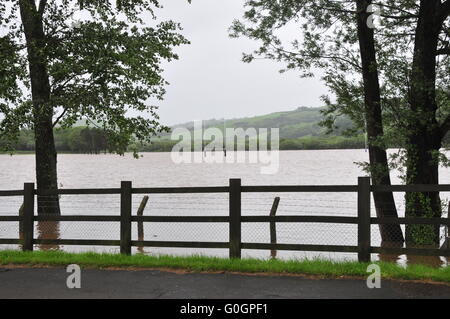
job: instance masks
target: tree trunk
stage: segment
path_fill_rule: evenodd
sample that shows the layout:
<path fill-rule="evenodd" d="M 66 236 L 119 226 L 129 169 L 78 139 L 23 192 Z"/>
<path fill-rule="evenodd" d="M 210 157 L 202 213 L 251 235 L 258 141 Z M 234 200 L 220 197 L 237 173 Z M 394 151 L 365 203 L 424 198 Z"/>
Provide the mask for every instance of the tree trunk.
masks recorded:
<path fill-rule="evenodd" d="M 411 79 L 411 94 L 410 99 L 411 117 L 407 150 L 407 173 L 406 180 L 407 184 L 439 184 L 438 171 L 439 165 L 438 160 L 435 156 L 441 147 L 442 139 L 439 125 L 436 119 L 437 104 L 436 99 L 436 57 L 438 42 L 438 38 L 441 26 L 438 18 L 439 12 L 440 0 L 421 0 L 419 15 L 415 36 L 415 43 Z M 406 217 L 416 216 L 423 217 L 440 217 L 442 213 L 439 194 L 437 191 L 427 193 L 407 193 L 405 197 L 406 201 Z M 439 245 L 439 227 L 427 225 L 407 225 L 406 230 L 406 239 L 408 245 Z"/>
<path fill-rule="evenodd" d="M 35 0 L 19 0 L 21 18 L 26 40 L 31 84 L 34 122 L 36 162 L 36 181 L 38 190 L 57 190 L 58 186 L 57 181 L 57 156 L 54 142 L 53 127 L 53 109 L 50 103 L 50 87 L 45 48 L 45 38 L 42 17 L 43 8 L 36 8 Z M 58 195 L 53 196 L 38 196 L 38 214 L 60 214 Z"/>
<path fill-rule="evenodd" d="M 357 23 L 364 85 L 366 129 L 369 142 L 369 153 L 372 182 L 373 185 L 391 185 L 387 156 L 385 148 L 376 143 L 384 135 L 382 119 L 380 89 L 376 56 L 374 34 L 374 30 L 368 27 L 367 22 L 370 15 L 367 11 L 367 7 L 373 2 L 370 0 L 356 0 L 358 13 Z M 398 217 L 395 203 L 392 192 L 382 192 L 380 193 L 374 193 L 374 199 L 377 217 Z M 391 243 L 404 243 L 403 235 L 400 225 L 392 224 L 380 225 L 380 231 L 382 240 L 385 245 Z"/>

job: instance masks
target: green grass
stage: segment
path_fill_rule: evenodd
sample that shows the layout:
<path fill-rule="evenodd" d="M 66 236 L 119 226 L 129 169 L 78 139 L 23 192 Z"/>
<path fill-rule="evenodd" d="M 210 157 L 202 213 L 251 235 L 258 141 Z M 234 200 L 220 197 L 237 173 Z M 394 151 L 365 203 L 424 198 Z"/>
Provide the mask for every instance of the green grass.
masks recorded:
<path fill-rule="evenodd" d="M 366 272 L 368 264 L 350 261 L 335 261 L 319 259 L 279 260 L 247 259 L 230 259 L 214 257 L 198 256 L 181 257 L 177 256 L 152 256 L 140 254 L 129 256 L 117 254 L 96 253 L 92 252 L 84 253 L 71 253 L 56 251 L 40 251 L 32 252 L 10 251 L 0 251 L 0 265 L 32 265 L 64 266 L 70 264 L 77 264 L 83 267 L 98 268 L 116 267 L 121 268 L 162 268 L 179 269 L 196 272 L 226 271 L 231 272 L 291 274 L 316 275 L 335 278 L 345 276 L 365 277 L 370 274 Z M 442 282 L 450 282 L 450 267 L 442 268 L 434 268 L 422 265 L 412 265 L 405 267 L 400 266 L 393 263 L 377 262 L 381 269 L 383 279 L 428 280 Z"/>

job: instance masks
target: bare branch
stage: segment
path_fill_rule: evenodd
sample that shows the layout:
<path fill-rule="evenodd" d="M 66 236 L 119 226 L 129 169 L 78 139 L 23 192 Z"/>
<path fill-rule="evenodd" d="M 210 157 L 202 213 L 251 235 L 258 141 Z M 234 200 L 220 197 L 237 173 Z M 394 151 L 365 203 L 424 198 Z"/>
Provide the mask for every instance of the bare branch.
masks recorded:
<path fill-rule="evenodd" d="M 68 109 L 69 108 L 64 108 L 63 112 L 61 113 L 53 123 L 52 127 L 54 128 L 64 116 L 67 113 Z"/>

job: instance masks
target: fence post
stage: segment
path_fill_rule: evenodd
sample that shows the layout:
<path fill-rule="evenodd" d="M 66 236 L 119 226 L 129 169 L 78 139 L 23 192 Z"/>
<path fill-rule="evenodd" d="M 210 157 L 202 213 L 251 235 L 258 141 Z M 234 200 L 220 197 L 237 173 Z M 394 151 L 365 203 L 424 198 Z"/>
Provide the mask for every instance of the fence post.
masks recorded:
<path fill-rule="evenodd" d="M 149 198 L 149 196 L 145 195 L 143 198 L 137 212 L 137 216 L 143 216 L 143 214 Z M 144 223 L 141 221 L 139 221 L 138 224 L 138 240 L 144 240 Z"/>
<path fill-rule="evenodd" d="M 370 177 L 359 177 L 358 180 L 358 262 L 370 262 L 371 235 L 370 212 Z"/>
<path fill-rule="evenodd" d="M 23 217 L 22 225 L 23 231 L 23 240 L 22 251 L 33 251 L 34 226 L 34 183 L 25 183 L 24 186 Z"/>
<path fill-rule="evenodd" d="M 270 243 L 272 244 L 276 244 L 277 242 L 276 227 L 276 223 L 275 221 L 271 221 L 270 224 Z M 275 197 L 270 213 L 270 217 L 271 216 L 275 217 L 278 206 L 280 201 L 280 197 Z M 276 258 L 277 254 L 277 250 L 271 250 L 271 256 L 272 258 Z"/>
<path fill-rule="evenodd" d="M 121 207 L 120 238 L 120 254 L 131 255 L 131 225 L 132 203 L 132 181 L 121 181 Z"/>
<path fill-rule="evenodd" d="M 19 209 L 19 217 L 20 217 L 23 219 L 19 221 L 19 239 L 22 240 L 23 240 L 23 235 L 24 231 L 23 227 L 23 223 L 24 207 L 24 203 L 22 203 Z"/>
<path fill-rule="evenodd" d="M 230 219 L 229 232 L 229 242 L 230 240 L 229 257 L 241 259 L 241 179 L 229 179 L 229 215 Z"/>

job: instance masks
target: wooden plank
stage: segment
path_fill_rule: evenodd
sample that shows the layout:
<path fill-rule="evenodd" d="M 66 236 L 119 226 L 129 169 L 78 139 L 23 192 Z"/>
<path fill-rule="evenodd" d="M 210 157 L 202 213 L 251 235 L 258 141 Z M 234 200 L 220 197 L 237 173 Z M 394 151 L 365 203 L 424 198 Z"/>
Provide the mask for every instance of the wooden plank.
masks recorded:
<path fill-rule="evenodd" d="M 0 197 L 15 197 L 22 196 L 24 195 L 24 191 L 22 190 L 0 190 Z"/>
<path fill-rule="evenodd" d="M 58 195 L 90 195 L 111 194 L 118 194 L 122 193 L 120 188 L 96 188 L 90 189 L 86 188 L 88 189 L 69 189 L 47 190 L 38 190 L 36 193 L 41 196 Z"/>
<path fill-rule="evenodd" d="M 154 188 L 133 188 L 133 194 L 161 194 L 184 193 L 188 193 L 186 194 L 193 193 L 227 193 L 229 190 L 229 188 L 225 186 L 226 187 L 220 186 L 215 187 L 176 187 Z"/>
<path fill-rule="evenodd" d="M 358 260 L 361 262 L 370 262 L 370 242 L 371 238 L 370 209 L 370 177 L 359 177 L 358 180 L 358 246 Z"/>
<path fill-rule="evenodd" d="M 230 179 L 229 184 L 230 184 L 229 191 L 229 216 L 230 220 L 229 231 L 229 258 L 241 258 L 241 179 Z"/>
<path fill-rule="evenodd" d="M 242 216 L 240 221 L 247 223 L 277 222 L 288 223 L 325 223 L 348 224 L 358 224 L 358 217 L 328 216 L 288 216 L 284 215 L 272 216 L 265 216 L 259 215 L 257 216 Z M 198 223 L 226 223 L 230 221 L 230 216 L 132 216 L 132 221 L 137 222 L 141 221 L 146 222 L 157 222 L 166 223 L 175 222 Z M 34 216 L 36 221 L 69 221 L 100 222 L 104 221 L 116 222 L 120 221 L 120 216 L 102 215 L 63 215 L 61 216 L 49 215 Z M 21 216 L 0 216 L 0 221 L 5 222 L 7 221 L 16 222 L 21 220 Z M 449 222 L 444 219 L 428 220 L 421 221 L 425 224 L 433 224 L 438 222 L 444 224 Z M 370 218 L 373 224 L 379 223 L 377 218 Z M 405 223 L 401 217 L 399 223 Z M 398 222 L 396 219 L 388 222 Z M 420 223 L 420 218 L 417 218 L 417 222 Z M 412 221 L 416 222 L 415 217 Z"/>
<path fill-rule="evenodd" d="M 19 216 L 21 220 L 19 222 L 19 239 L 23 240 L 23 236 L 24 232 L 23 223 L 24 207 L 24 203 L 22 203 L 19 209 Z"/>
<path fill-rule="evenodd" d="M 242 192 L 356 192 L 358 188 L 352 185 L 324 185 L 320 186 L 298 185 L 292 185 L 290 186 L 242 186 Z"/>
<path fill-rule="evenodd" d="M 0 245 L 8 245 L 21 244 L 22 241 L 19 239 L 13 239 L 5 238 L 1 238 L 0 241 Z"/>
<path fill-rule="evenodd" d="M 131 220 L 135 222 L 152 222 L 169 223 L 173 222 L 184 223 L 225 223 L 230 222 L 230 216 L 132 216 Z"/>
<path fill-rule="evenodd" d="M 242 192 L 357 192 L 358 187 L 355 185 L 276 185 L 272 186 L 242 186 Z M 225 193 L 229 191 L 228 186 L 214 186 L 210 187 L 175 187 L 153 188 L 132 188 L 132 194 L 164 193 L 168 194 L 173 193 Z M 442 184 L 440 185 L 373 185 L 369 188 L 374 192 L 427 192 L 450 191 L 450 184 Z M 69 189 L 47 190 L 40 190 L 36 193 L 43 196 L 50 195 L 73 195 L 120 194 L 120 188 L 97 188 L 93 189 Z M 23 196 L 23 190 L 0 190 L 0 196 Z"/>
<path fill-rule="evenodd" d="M 63 221 L 84 222 L 120 222 L 121 220 L 121 216 L 115 215 L 117 216 L 103 215 L 37 215 L 39 216 L 35 216 L 35 220 L 38 221 Z"/>
<path fill-rule="evenodd" d="M 399 218 L 391 217 L 382 217 L 378 218 L 371 218 L 371 223 L 374 224 L 419 224 L 442 225 L 450 225 L 450 220 L 447 218 L 435 218 L 413 217 L 408 217 L 404 218 L 404 217 Z"/>
<path fill-rule="evenodd" d="M 432 249 L 410 248 L 393 248 L 371 247 L 371 253 L 391 254 L 396 255 L 401 255 L 405 254 L 421 256 L 445 256 L 449 257 L 450 255 L 450 250 L 440 249 Z"/>
<path fill-rule="evenodd" d="M 276 226 L 276 222 L 275 221 L 271 221 L 270 224 L 270 243 L 272 244 L 276 244 L 277 242 Z M 276 212 L 280 201 L 280 197 L 275 197 L 274 200 L 273 204 L 270 211 L 269 216 L 274 217 L 276 216 Z M 277 251 L 275 250 L 271 250 L 271 256 L 272 258 L 276 258 L 277 254 Z"/>
<path fill-rule="evenodd" d="M 25 183 L 24 186 L 24 202 L 23 200 L 24 205 L 23 226 L 23 245 L 22 247 L 23 251 L 33 251 L 34 226 L 34 183 Z"/>
<path fill-rule="evenodd" d="M 446 192 L 450 191 L 450 184 L 429 184 L 421 185 L 417 184 L 418 185 L 371 185 L 371 192 L 433 192 L 446 191 Z"/>
<path fill-rule="evenodd" d="M 12 215 L 10 216 L 0 216 L 0 222 L 19 222 L 23 220 L 23 218 L 22 216 Z"/>
<path fill-rule="evenodd" d="M 132 205 L 132 182 L 128 181 L 121 181 L 121 201 L 120 208 L 121 206 L 120 237 L 120 250 L 121 254 L 131 255 L 131 234 L 132 230 L 131 227 Z"/>
<path fill-rule="evenodd" d="M 174 241 L 132 241 L 132 246 L 145 247 L 166 247 L 171 248 L 169 247 L 180 248 L 227 248 L 227 250 L 230 246 L 228 242 L 196 242 Z"/>
<path fill-rule="evenodd" d="M 240 221 L 247 223 L 275 222 L 292 223 L 326 223 L 349 224 L 358 224 L 358 217 L 334 216 L 299 216 L 295 215 L 289 216 L 284 215 L 272 216 L 264 216 L 260 215 L 258 216 L 242 216 Z"/>
<path fill-rule="evenodd" d="M 281 250 L 304 251 L 339 252 L 345 252 L 354 253 L 358 252 L 358 246 L 327 245 L 319 245 L 297 244 L 277 244 L 255 243 L 242 243 L 242 249 L 267 250 Z"/>
<path fill-rule="evenodd" d="M 102 240 L 80 239 L 36 239 L 32 241 L 34 244 L 51 245 L 71 245 L 90 246 L 88 245 L 97 246 L 120 246 L 120 240 Z"/>

